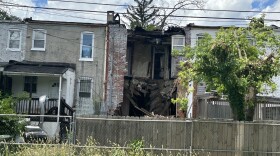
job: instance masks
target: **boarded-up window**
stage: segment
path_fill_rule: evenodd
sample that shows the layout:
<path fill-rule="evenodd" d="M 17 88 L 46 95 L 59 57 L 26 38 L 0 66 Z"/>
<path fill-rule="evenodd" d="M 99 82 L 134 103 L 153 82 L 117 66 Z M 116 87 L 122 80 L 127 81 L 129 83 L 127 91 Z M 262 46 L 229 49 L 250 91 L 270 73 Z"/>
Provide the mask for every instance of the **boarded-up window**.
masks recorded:
<path fill-rule="evenodd" d="M 81 77 L 79 83 L 79 97 L 90 98 L 91 96 L 92 80 L 91 78 L 85 77 Z"/>

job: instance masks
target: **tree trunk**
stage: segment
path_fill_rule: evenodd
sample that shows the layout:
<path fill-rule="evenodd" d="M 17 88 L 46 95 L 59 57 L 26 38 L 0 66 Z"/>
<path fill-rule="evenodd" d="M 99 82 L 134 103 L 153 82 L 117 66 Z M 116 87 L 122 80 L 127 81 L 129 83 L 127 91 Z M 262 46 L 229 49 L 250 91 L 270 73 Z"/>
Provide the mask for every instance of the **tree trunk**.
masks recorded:
<path fill-rule="evenodd" d="M 245 119 L 244 110 L 244 104 L 245 100 L 244 99 L 244 95 L 238 92 L 238 89 L 235 89 L 234 87 L 230 89 L 228 96 L 229 100 L 233 115 L 233 119 L 235 120 L 242 121 Z"/>
<path fill-rule="evenodd" d="M 244 114 L 245 112 L 245 120 L 248 121 L 253 121 L 255 106 L 257 101 L 256 100 L 256 89 L 254 87 L 250 87 L 249 89 L 249 93 L 245 96 L 245 105 L 246 103 L 245 108 L 246 108 Z"/>

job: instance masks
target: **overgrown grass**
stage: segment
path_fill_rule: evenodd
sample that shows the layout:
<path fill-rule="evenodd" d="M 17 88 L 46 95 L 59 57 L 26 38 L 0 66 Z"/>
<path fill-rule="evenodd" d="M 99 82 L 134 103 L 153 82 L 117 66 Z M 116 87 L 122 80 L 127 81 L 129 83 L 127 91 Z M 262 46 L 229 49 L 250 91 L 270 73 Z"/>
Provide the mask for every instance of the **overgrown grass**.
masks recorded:
<path fill-rule="evenodd" d="M 190 155 L 184 152 L 173 154 L 169 152 L 165 151 L 153 151 L 143 150 L 144 142 L 141 140 L 135 140 L 130 143 L 127 147 L 123 148 L 116 144 L 112 144 L 112 147 L 103 147 L 99 146 L 97 142 L 96 142 L 91 138 L 89 138 L 86 144 L 82 146 L 64 143 L 65 144 L 19 144 L 21 145 L 13 144 L 0 144 L 0 156 L 108 156 L 159 156 L 181 156 Z M 195 152 L 192 156 L 196 156 Z"/>

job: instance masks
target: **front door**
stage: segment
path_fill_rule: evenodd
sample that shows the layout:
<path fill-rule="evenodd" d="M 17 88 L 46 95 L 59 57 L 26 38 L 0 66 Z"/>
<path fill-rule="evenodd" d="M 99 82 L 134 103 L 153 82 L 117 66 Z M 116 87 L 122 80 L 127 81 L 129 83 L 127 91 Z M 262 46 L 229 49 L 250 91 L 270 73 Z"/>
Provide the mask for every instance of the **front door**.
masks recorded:
<path fill-rule="evenodd" d="M 48 94 L 49 98 L 58 98 L 59 90 L 59 82 L 57 81 L 50 81 L 49 92 Z"/>

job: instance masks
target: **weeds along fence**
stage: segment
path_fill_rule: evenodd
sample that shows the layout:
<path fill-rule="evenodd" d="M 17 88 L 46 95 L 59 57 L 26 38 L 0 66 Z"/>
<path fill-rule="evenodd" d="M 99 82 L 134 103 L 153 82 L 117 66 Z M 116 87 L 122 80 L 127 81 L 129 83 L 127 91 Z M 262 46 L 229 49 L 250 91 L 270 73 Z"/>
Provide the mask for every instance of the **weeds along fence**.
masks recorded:
<path fill-rule="evenodd" d="M 86 143 L 87 138 L 92 137 L 98 142 L 100 146 L 107 147 L 112 147 L 113 143 L 117 144 L 121 147 L 127 147 L 127 145 L 136 140 L 144 140 L 144 149 L 151 150 L 168 151 L 173 153 L 182 152 L 188 155 L 192 153 L 200 155 L 207 155 L 216 156 L 225 155 L 229 156 L 242 155 L 256 155 L 260 156 L 275 155 L 280 155 L 280 122 L 245 122 L 223 121 L 182 120 L 168 119 L 137 118 L 107 117 L 93 116 L 93 117 L 86 118 L 78 117 L 76 120 L 76 138 L 82 145 Z"/>
<path fill-rule="evenodd" d="M 76 153 L 83 149 L 87 152 L 93 151 L 97 152 L 101 150 L 112 152 L 124 150 L 130 150 L 132 145 L 143 150 L 156 154 L 170 155 L 170 153 L 174 155 L 178 154 L 185 155 L 236 156 L 247 156 L 256 155 L 261 156 L 276 155 L 280 155 L 280 121 L 274 121 L 237 122 L 228 120 L 185 120 L 161 118 L 154 118 L 142 117 L 144 118 L 128 117 L 96 116 L 86 117 L 76 117 L 75 120 L 71 120 L 69 130 L 64 133 L 58 129 L 64 129 L 51 124 L 58 123 L 47 119 L 46 117 L 52 117 L 57 119 L 56 116 L 45 116 L 45 123 L 50 125 L 43 125 L 43 129 L 48 133 L 48 137 L 52 138 L 50 131 L 55 132 L 54 139 L 50 142 L 44 142 L 44 149 L 41 148 L 41 144 L 31 144 L 35 146 L 26 143 L 34 143 L 25 140 L 25 138 L 16 140 L 16 136 L 12 134 L 19 134 L 23 135 L 24 131 L 11 133 L 12 128 L 3 128 L 7 121 L 13 120 L 9 125 L 17 123 L 26 123 L 41 126 L 38 120 L 34 121 L 31 117 L 40 117 L 42 116 L 20 115 L 0 115 L 1 120 L 0 124 L 1 130 L 0 139 L 0 146 L 8 144 L 18 146 L 19 144 L 25 147 L 26 153 L 30 150 L 47 150 L 55 152 L 63 152 L 62 148 L 65 150 Z M 92 144 L 88 144 L 87 140 L 92 137 L 96 142 Z M 138 144 L 142 139 L 144 143 L 143 146 Z M 62 117 L 59 121 L 61 126 L 62 121 Z M 44 129 L 46 126 L 49 130 Z M 11 137 L 6 137 L 11 134 Z"/>

